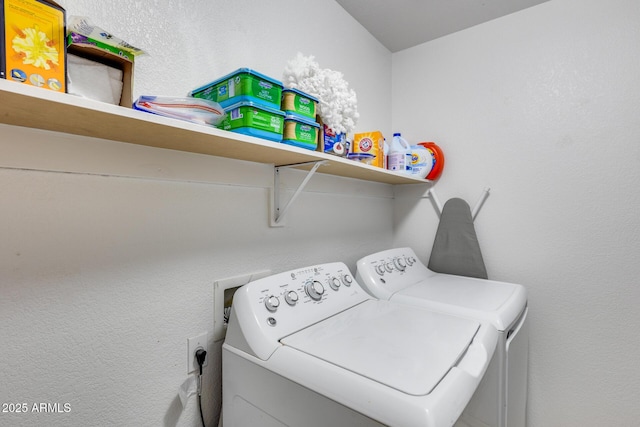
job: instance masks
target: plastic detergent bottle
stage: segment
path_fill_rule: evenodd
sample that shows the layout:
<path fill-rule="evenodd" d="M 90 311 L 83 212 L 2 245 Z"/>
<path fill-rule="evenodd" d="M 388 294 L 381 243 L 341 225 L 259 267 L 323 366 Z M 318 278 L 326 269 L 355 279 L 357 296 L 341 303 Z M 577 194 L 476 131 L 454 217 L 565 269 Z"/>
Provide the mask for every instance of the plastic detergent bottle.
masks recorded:
<path fill-rule="evenodd" d="M 412 170 L 411 165 L 411 148 L 409 144 L 405 139 L 401 137 L 401 133 L 394 133 L 392 142 L 390 145 L 387 158 L 388 160 L 388 165 L 387 169 L 396 172 L 411 175 Z"/>
<path fill-rule="evenodd" d="M 411 156 L 412 170 L 412 175 L 417 178 L 426 178 L 432 169 L 434 163 L 434 159 L 430 151 L 425 147 L 421 145 L 412 145 L 411 148 L 412 158 Z"/>

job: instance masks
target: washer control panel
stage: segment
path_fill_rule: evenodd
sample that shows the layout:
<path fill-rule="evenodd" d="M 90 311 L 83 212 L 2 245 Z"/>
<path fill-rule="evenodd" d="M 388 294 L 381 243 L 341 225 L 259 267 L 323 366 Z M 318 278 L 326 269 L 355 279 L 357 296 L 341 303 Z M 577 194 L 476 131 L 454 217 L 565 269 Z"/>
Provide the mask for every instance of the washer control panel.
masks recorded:
<path fill-rule="evenodd" d="M 371 298 L 357 282 L 345 264 L 336 262 L 313 266 L 281 273 L 252 282 L 239 288 L 234 295 L 232 308 L 233 314 L 230 319 L 227 334 L 227 341 L 232 344 L 235 339 L 234 334 L 240 333 L 244 335 L 244 341 L 250 345 L 254 354 L 261 358 L 268 357 L 277 347 L 281 338 L 306 327 L 321 321 Z"/>
<path fill-rule="evenodd" d="M 389 299 L 393 293 L 412 285 L 434 273 L 429 270 L 421 263 L 414 252 L 411 248 L 397 248 L 372 254 L 361 259 L 357 263 L 357 270 L 356 279 L 369 294 L 381 299 Z"/>

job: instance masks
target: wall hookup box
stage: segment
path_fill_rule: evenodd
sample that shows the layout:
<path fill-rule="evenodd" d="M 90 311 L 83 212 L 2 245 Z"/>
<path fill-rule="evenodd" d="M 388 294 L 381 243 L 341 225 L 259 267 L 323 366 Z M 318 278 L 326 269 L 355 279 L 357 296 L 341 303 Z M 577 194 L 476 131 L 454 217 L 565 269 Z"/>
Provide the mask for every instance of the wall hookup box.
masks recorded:
<path fill-rule="evenodd" d="M 60 92 L 67 92 L 66 75 L 66 52 L 65 45 L 66 23 L 66 14 L 64 9 L 54 1 L 46 0 L 0 0 L 0 77 L 14 81 Z"/>

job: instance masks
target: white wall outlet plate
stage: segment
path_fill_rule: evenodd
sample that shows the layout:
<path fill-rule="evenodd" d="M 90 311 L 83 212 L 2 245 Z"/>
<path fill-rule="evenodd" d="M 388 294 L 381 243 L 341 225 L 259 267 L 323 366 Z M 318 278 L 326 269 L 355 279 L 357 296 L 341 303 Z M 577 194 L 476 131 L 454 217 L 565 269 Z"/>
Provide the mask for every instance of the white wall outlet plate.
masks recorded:
<path fill-rule="evenodd" d="M 187 339 L 187 350 L 188 354 L 187 365 L 187 370 L 188 374 L 189 374 L 195 371 L 199 371 L 199 366 L 195 357 L 196 351 L 201 348 L 208 352 L 202 367 L 207 366 L 209 358 L 211 357 L 208 348 L 208 333 L 206 332 L 194 337 Z"/>

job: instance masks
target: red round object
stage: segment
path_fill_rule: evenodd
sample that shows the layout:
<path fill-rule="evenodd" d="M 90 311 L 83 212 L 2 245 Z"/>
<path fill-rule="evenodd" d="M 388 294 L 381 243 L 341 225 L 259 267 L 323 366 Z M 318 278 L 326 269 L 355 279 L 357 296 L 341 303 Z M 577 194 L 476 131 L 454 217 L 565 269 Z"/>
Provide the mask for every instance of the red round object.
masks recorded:
<path fill-rule="evenodd" d="M 443 152 L 439 146 L 434 142 L 421 142 L 417 144 L 428 149 L 431 153 L 434 159 L 434 164 L 426 179 L 431 180 L 435 180 L 439 178 L 443 170 L 445 162 L 445 158 Z"/>

